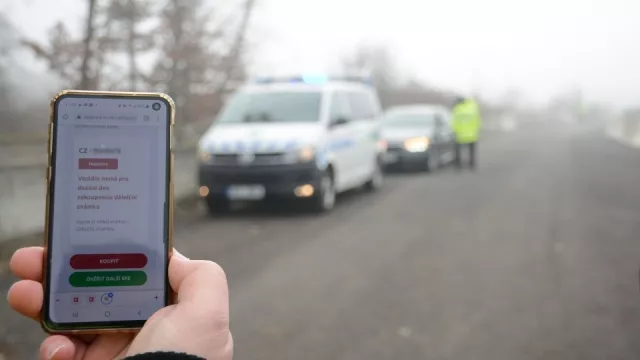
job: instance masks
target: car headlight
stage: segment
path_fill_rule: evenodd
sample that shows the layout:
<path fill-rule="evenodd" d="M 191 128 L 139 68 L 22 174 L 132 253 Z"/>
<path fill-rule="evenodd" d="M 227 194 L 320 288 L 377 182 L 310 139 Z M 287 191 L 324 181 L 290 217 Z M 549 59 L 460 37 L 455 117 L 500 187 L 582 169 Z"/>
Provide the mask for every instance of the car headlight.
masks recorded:
<path fill-rule="evenodd" d="M 408 139 L 404 141 L 404 149 L 410 152 L 423 152 L 427 150 L 429 146 L 430 142 L 430 138 L 422 136 L 424 137 L 419 137 Z"/>
<path fill-rule="evenodd" d="M 198 148 L 197 157 L 198 155 L 198 160 L 203 163 L 211 162 L 212 154 L 205 149 L 201 148 Z"/>

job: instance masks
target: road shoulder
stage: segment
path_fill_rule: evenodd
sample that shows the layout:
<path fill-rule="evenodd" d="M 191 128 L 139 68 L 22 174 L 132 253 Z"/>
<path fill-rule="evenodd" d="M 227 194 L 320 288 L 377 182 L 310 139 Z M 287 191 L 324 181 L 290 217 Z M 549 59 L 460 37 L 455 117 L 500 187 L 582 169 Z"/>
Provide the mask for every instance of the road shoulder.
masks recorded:
<path fill-rule="evenodd" d="M 630 134 L 625 133 L 625 125 L 623 121 L 615 121 L 606 128 L 605 132 L 607 136 L 620 143 L 624 145 L 629 146 L 635 148 L 640 148 L 640 130 Z"/>

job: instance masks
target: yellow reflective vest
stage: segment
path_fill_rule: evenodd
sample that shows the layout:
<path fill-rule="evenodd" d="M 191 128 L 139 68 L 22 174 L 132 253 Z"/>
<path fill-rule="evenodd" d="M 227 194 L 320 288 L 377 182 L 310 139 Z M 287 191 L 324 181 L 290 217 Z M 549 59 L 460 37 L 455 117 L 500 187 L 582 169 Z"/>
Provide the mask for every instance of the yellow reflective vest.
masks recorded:
<path fill-rule="evenodd" d="M 456 142 L 464 144 L 478 141 L 482 121 L 478 104 L 473 100 L 467 100 L 461 103 L 460 103 L 454 107 L 452 116 L 453 116 L 452 124 L 456 139 Z"/>

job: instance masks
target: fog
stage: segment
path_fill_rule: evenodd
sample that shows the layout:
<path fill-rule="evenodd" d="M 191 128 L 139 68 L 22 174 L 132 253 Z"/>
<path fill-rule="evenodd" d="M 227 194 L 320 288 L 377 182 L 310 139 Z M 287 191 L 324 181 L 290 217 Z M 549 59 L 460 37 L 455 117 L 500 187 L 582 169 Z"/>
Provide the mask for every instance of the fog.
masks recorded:
<path fill-rule="evenodd" d="M 35 59 L 33 55 L 26 49 L 15 45 L 19 43 L 19 36 L 14 30 L 9 30 L 2 35 L 2 38 L 10 48 L 4 60 L 6 67 L 12 69 L 5 74 L 5 79 L 11 87 L 11 92 L 7 93 L 13 101 L 13 106 L 18 110 L 26 110 L 34 106 L 26 101 L 20 101 L 30 97 L 41 99 L 48 96 L 62 85 L 62 82 L 55 76 L 42 69 L 41 63 Z"/>
<path fill-rule="evenodd" d="M 215 261 L 225 271 L 171 283 L 182 304 L 201 304 L 180 309 L 187 319 L 207 319 L 186 324 L 179 313 L 146 324 L 142 334 L 154 334 L 154 326 L 175 327 L 180 347 L 162 347 L 215 358 L 193 347 L 205 343 L 211 352 L 226 341 L 210 340 L 231 324 L 237 359 L 373 360 L 406 359 L 569 360 L 640 359 L 640 304 L 638 290 L 640 214 L 640 51 L 640 0 L 377 0 L 0 0 L 0 291 L 8 296 L 0 306 L 0 360 L 34 359 L 61 349 L 56 341 L 40 345 L 45 336 L 36 320 L 44 298 L 45 323 L 73 328 L 77 321 L 92 328 L 136 314 L 139 321 L 158 309 L 164 287 L 154 281 L 75 282 L 81 270 L 102 271 L 105 260 L 126 270 L 127 262 L 151 280 L 162 273 L 164 245 L 173 244 L 188 258 Z M 162 92 L 174 100 L 175 113 L 145 96 L 121 98 L 122 92 Z M 117 348 L 108 337 L 73 348 L 92 355 Z M 46 295 L 35 281 L 13 285 L 19 276 L 34 280 L 43 271 L 53 279 L 70 279 L 70 287 L 47 281 Z M 118 92 L 67 97 L 49 102 L 62 89 Z M 45 238 L 49 256 L 42 271 L 42 253 L 32 248 L 10 259 L 17 248 L 42 245 Z M 197 301 L 182 296 L 185 282 L 190 289 L 199 279 Z M 90 254 L 90 261 L 79 269 L 68 258 Z M 120 247 L 123 238 L 146 246 L 141 250 Z M 130 255 L 144 255 L 150 266 L 129 263 Z M 55 358 L 73 351 L 67 345 Z"/>
<path fill-rule="evenodd" d="M 629 0 L 574 0 L 525 2 L 504 0 L 420 2 L 404 0 L 370 2 L 362 0 L 337 1 L 262 0 L 253 16 L 249 40 L 251 46 L 250 69 L 253 74 L 335 70 L 344 54 L 358 44 L 367 43 L 384 45 L 391 49 L 403 72 L 432 85 L 457 91 L 478 93 L 488 98 L 500 98 L 508 88 L 516 88 L 523 92 L 529 101 L 541 102 L 562 91 L 581 89 L 587 98 L 606 102 L 617 107 L 628 107 L 638 102 L 640 91 L 640 74 L 633 65 L 640 62 L 640 43 L 636 40 L 640 27 L 636 20 L 640 10 L 640 3 Z M 0 9 L 10 14 L 12 22 L 24 35 L 34 39 L 45 40 L 47 30 L 55 21 L 68 19 L 69 28 L 79 31 L 85 8 L 84 2 L 71 0 L 48 1 L 38 0 L 16 2 L 5 0 Z"/>

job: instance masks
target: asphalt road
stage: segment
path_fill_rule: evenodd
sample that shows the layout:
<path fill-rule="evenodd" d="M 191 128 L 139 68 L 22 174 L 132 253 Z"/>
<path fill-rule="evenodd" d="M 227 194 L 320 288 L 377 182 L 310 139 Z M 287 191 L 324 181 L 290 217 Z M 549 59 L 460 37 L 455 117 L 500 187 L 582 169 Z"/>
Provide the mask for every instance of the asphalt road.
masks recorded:
<path fill-rule="evenodd" d="M 216 220 L 200 214 L 178 228 L 176 244 L 188 257 L 214 259 L 225 268 L 231 285 L 232 329 L 236 345 L 236 359 L 406 359 L 569 360 L 640 359 L 640 297 L 638 279 L 640 257 L 640 152 L 609 140 L 599 130 L 556 126 L 522 128 L 507 134 L 488 136 L 479 148 L 480 166 L 476 172 L 445 170 L 435 175 L 397 174 L 388 177 L 384 189 L 375 195 L 357 192 L 343 196 L 335 212 L 319 217 L 279 211 L 247 210 Z M 0 337 L 5 343 L 5 356 L 11 359 L 32 356 L 41 337 L 38 326 L 9 314 L 5 303 L 0 308 Z M 10 280 L 5 275 L 0 285 L 6 288 Z"/>

